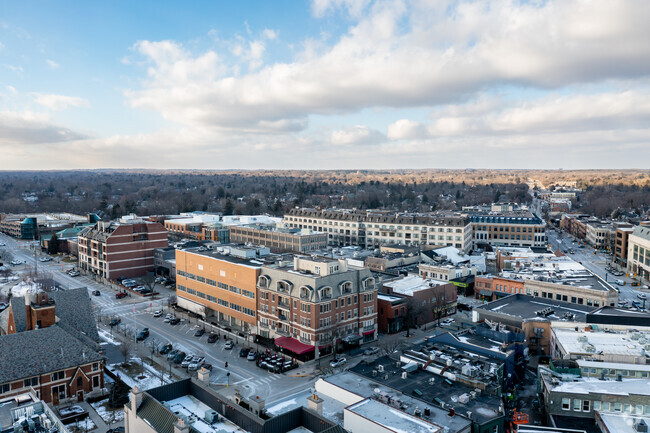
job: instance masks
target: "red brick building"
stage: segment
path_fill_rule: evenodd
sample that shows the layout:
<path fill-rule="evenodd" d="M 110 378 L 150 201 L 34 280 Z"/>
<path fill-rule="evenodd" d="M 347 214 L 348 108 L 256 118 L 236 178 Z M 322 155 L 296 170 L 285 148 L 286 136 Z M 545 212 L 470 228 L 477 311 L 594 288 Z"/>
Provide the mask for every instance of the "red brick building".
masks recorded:
<path fill-rule="evenodd" d="M 406 297 L 397 295 L 380 293 L 377 296 L 378 320 L 378 332 L 386 334 L 392 334 L 404 330 L 406 325 L 405 321 L 408 307 Z"/>
<path fill-rule="evenodd" d="M 455 314 L 457 303 L 457 292 L 456 288 L 453 284 L 446 282 L 423 278 L 418 275 L 410 275 L 406 277 L 388 282 L 384 282 L 382 292 L 388 295 L 398 295 L 406 297 L 410 308 L 415 310 L 410 313 L 417 315 L 417 324 L 425 324 L 449 315 Z"/>
<path fill-rule="evenodd" d="M 78 244 L 79 268 L 107 279 L 116 279 L 120 277 L 134 277 L 143 275 L 154 269 L 154 249 L 168 247 L 167 231 L 160 223 L 152 222 L 132 217 L 124 217 L 120 221 L 106 222 L 98 222 L 94 227 L 86 228 L 79 233 Z"/>
<path fill-rule="evenodd" d="M 87 290 L 83 288 L 63 292 L 28 294 L 24 297 L 12 297 L 9 308 L 0 314 L 0 398 L 16 395 L 32 391 L 45 402 L 57 404 L 63 400 L 81 401 L 89 394 L 100 393 L 104 385 L 103 368 L 103 357 L 99 352 L 98 337 Z"/>
<path fill-rule="evenodd" d="M 518 280 L 489 275 L 485 276 L 475 276 L 475 297 L 479 299 L 489 300 L 493 300 L 500 296 L 504 296 L 512 294 L 524 294 L 524 280 Z"/>

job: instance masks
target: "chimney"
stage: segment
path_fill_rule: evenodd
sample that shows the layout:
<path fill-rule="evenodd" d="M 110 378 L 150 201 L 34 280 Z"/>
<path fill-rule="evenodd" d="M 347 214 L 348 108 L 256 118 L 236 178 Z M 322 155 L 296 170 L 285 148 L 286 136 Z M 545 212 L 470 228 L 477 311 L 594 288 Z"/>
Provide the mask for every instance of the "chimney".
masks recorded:
<path fill-rule="evenodd" d="M 26 318 L 26 330 L 33 330 L 35 327 L 34 321 L 32 316 L 33 312 L 33 310 L 31 306 L 31 296 L 29 292 L 26 292 L 24 298 L 25 302 Z"/>
<path fill-rule="evenodd" d="M 198 380 L 207 385 L 209 385 L 210 381 L 210 371 L 203 367 L 201 367 L 197 374 Z"/>
<path fill-rule="evenodd" d="M 132 388 L 130 397 L 131 409 L 133 413 L 137 413 L 138 408 L 142 402 L 143 397 L 143 393 L 142 392 L 137 385 Z"/>
<path fill-rule="evenodd" d="M 308 399 L 308 408 L 316 412 L 320 415 L 322 415 L 323 411 L 323 399 L 319 397 L 314 393 L 306 399 Z"/>
<path fill-rule="evenodd" d="M 189 433 L 190 431 L 190 426 L 185 424 L 185 422 L 182 418 L 178 418 L 177 422 L 174 426 L 174 433 Z"/>

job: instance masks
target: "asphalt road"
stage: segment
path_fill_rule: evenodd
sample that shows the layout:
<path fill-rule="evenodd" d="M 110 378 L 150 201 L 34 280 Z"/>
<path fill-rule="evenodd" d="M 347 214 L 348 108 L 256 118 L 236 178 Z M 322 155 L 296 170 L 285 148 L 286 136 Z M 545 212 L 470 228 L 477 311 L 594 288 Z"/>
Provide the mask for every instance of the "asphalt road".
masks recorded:
<path fill-rule="evenodd" d="M 548 242 L 550 243 L 554 251 L 559 248 L 561 250 L 575 248 L 575 254 L 565 253 L 566 255 L 579 262 L 588 269 L 608 282 L 614 287 L 619 290 L 619 301 L 639 301 L 638 295 L 641 293 L 647 293 L 647 290 L 640 290 L 640 286 L 632 286 L 633 279 L 626 276 L 616 276 L 606 271 L 605 267 L 613 261 L 612 256 L 599 252 L 594 253 L 593 247 L 586 245 L 583 249 L 579 248 L 579 244 L 571 235 L 553 230 L 555 231 L 547 231 Z M 616 280 L 622 280 L 626 283 L 622 286 L 616 284 Z M 620 270 L 625 272 L 625 268 Z"/>
<path fill-rule="evenodd" d="M 6 243 L 5 249 L 10 250 L 16 260 L 24 260 L 26 264 L 11 267 L 17 273 L 27 273 L 37 265 L 40 272 L 44 271 L 52 274 L 53 279 L 64 289 L 84 287 L 88 289 L 98 321 L 103 322 L 112 317 L 120 317 L 122 321 L 120 328 L 124 331 L 127 327 L 130 332 L 146 327 L 150 328 L 150 337 L 144 342 L 138 342 L 136 348 L 147 354 L 151 343 L 159 344 L 170 342 L 173 346 L 186 352 L 206 357 L 206 361 L 214 366 L 212 374 L 219 382 L 230 371 L 229 383 L 245 397 L 260 396 L 270 403 L 300 390 L 308 389 L 315 381 L 310 374 L 314 368 L 292 370 L 284 374 L 274 374 L 256 367 L 254 362 L 238 356 L 242 344 L 237 344 L 233 350 L 225 350 L 223 338 L 215 344 L 207 344 L 207 334 L 200 338 L 194 337 L 196 319 L 174 326 L 163 322 L 163 317 L 154 318 L 152 312 L 157 309 L 163 309 L 163 299 L 142 298 L 134 295 L 130 297 L 118 300 L 113 289 L 85 276 L 71 277 L 64 271 L 76 266 L 55 260 L 48 262 L 36 261 L 41 257 L 46 256 L 37 246 L 36 257 L 31 242 L 19 241 L 0 233 L 0 242 Z M 115 339 L 125 338 L 119 331 L 114 330 Z M 100 290 L 101 296 L 95 296 L 91 294 L 95 290 Z M 110 328 L 102 324 L 101 328 L 110 333 Z M 18 282 L 9 282 L 5 286 L 13 286 Z M 229 365 L 228 369 L 224 368 L 226 360 Z"/>

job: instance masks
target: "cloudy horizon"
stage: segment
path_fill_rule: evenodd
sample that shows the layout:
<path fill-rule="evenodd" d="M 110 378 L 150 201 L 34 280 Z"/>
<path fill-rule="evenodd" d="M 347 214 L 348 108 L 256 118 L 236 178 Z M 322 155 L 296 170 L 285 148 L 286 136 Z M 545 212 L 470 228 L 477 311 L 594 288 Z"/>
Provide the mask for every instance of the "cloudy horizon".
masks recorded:
<path fill-rule="evenodd" d="M 315 0 L 224 4 L 212 2 L 110 2 L 5 2 L 0 8 L 0 169 L 153 168 L 240 169 L 561 168 L 650 168 L 650 3 L 638 0 L 458 1 Z"/>

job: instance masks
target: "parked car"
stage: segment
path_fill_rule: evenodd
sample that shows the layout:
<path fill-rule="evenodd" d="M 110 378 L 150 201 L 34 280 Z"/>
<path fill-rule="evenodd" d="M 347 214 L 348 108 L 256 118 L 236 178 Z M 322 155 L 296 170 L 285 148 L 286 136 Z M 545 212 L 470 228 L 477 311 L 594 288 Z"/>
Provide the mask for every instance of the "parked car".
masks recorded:
<path fill-rule="evenodd" d="M 329 363 L 332 368 L 335 368 L 341 366 L 347 362 L 346 358 L 344 357 L 338 357 L 340 358 L 335 358 L 330 361 L 330 363 Z"/>
<path fill-rule="evenodd" d="M 255 361 L 257 358 L 257 352 L 251 350 L 251 351 L 248 352 L 247 359 L 249 361 Z"/>
<path fill-rule="evenodd" d="M 116 326 L 121 323 L 121 318 L 117 317 L 114 318 L 109 321 L 109 326 L 112 327 Z"/>
<path fill-rule="evenodd" d="M 176 317 L 173 317 L 173 318 L 169 320 L 169 324 L 172 325 L 178 325 L 176 324 L 180 323 L 180 319 Z"/>
<path fill-rule="evenodd" d="M 136 337 L 136 341 L 142 341 L 149 337 L 149 329 L 147 328 L 145 328 L 139 332 Z"/>
<path fill-rule="evenodd" d="M 207 342 L 210 343 L 215 343 L 217 340 L 219 335 L 212 333 L 208 335 Z"/>
<path fill-rule="evenodd" d="M 162 312 L 161 310 L 156 310 L 155 312 L 154 310 L 153 317 L 161 317 L 163 313 Z"/>
<path fill-rule="evenodd" d="M 189 354 L 189 355 L 186 356 L 181 363 L 181 367 L 186 368 L 187 368 L 194 358 L 195 358 L 194 355 Z"/>
<path fill-rule="evenodd" d="M 364 351 L 364 355 L 368 356 L 376 354 L 379 352 L 379 348 L 377 347 L 369 347 Z"/>
<path fill-rule="evenodd" d="M 163 355 L 169 353 L 172 349 L 172 344 L 168 343 L 166 344 L 159 345 L 158 352 Z"/>
<path fill-rule="evenodd" d="M 119 292 L 115 294 L 115 298 L 117 299 L 121 299 L 126 297 L 127 295 L 127 294 L 123 292 Z"/>
<path fill-rule="evenodd" d="M 204 335 L 205 331 L 203 328 L 200 328 L 196 330 L 194 336 L 196 337 L 200 337 Z"/>
<path fill-rule="evenodd" d="M 213 367 L 211 364 L 206 363 L 202 365 L 202 368 L 204 368 L 209 371 L 211 371 Z"/>
<path fill-rule="evenodd" d="M 180 351 L 181 350 L 175 349 L 171 349 L 167 354 L 167 359 L 169 360 L 173 360 L 175 357 Z"/>
<path fill-rule="evenodd" d="M 179 352 L 174 356 L 173 361 L 175 364 L 179 364 L 183 362 L 183 361 L 186 357 L 187 356 L 186 353 L 181 351 L 182 352 Z"/>
<path fill-rule="evenodd" d="M 638 298 L 643 300 L 647 299 L 647 295 L 643 293 L 641 293 L 637 294 L 637 296 Z"/>
<path fill-rule="evenodd" d="M 244 347 L 240 349 L 239 356 L 242 357 L 247 357 L 247 356 L 251 349 L 246 347 Z"/>
<path fill-rule="evenodd" d="M 233 349 L 234 345 L 234 342 L 231 340 L 227 340 L 224 346 L 224 349 L 229 350 Z"/>
<path fill-rule="evenodd" d="M 121 427 L 117 427 L 107 430 L 107 433 L 124 433 L 125 431 L 125 427 L 119 426 Z"/>
<path fill-rule="evenodd" d="M 75 270 L 74 270 L 69 273 L 69 276 L 74 277 L 76 277 L 80 275 L 80 272 Z"/>
<path fill-rule="evenodd" d="M 42 262 L 47 262 L 52 261 L 52 258 L 48 256 L 44 256 L 46 257 L 41 257 L 39 260 Z"/>
<path fill-rule="evenodd" d="M 102 293 L 98 290 L 93 290 L 92 293 L 94 296 L 100 296 L 101 294 Z"/>
<path fill-rule="evenodd" d="M 188 368 L 189 371 L 195 371 L 199 369 L 203 364 L 204 362 L 204 358 L 202 357 L 195 357 L 189 365 Z"/>

